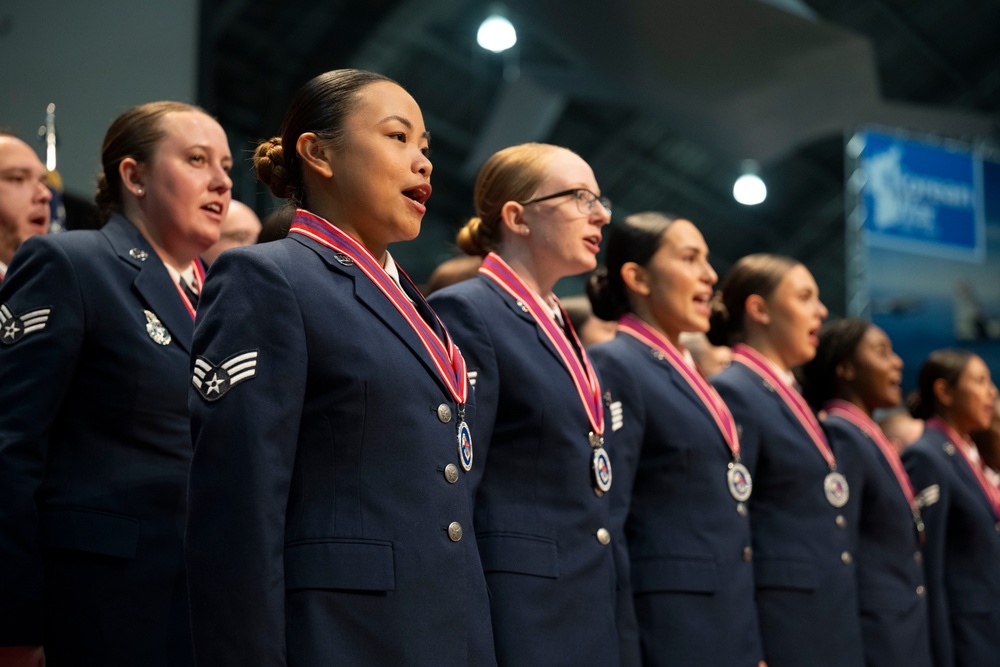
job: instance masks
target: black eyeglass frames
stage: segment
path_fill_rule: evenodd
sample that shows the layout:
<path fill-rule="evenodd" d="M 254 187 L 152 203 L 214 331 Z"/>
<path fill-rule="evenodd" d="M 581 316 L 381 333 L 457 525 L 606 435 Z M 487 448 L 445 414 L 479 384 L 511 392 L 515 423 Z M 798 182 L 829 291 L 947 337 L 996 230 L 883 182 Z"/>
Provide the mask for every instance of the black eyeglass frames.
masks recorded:
<path fill-rule="evenodd" d="M 610 214 L 612 210 L 612 202 L 606 197 L 602 197 L 595 194 L 589 190 L 584 188 L 573 188 L 544 196 L 535 198 L 525 202 L 519 202 L 524 206 L 548 200 L 566 196 L 573 195 L 580 213 L 586 215 L 590 215 L 593 211 L 596 203 L 600 203 L 603 208 Z"/>

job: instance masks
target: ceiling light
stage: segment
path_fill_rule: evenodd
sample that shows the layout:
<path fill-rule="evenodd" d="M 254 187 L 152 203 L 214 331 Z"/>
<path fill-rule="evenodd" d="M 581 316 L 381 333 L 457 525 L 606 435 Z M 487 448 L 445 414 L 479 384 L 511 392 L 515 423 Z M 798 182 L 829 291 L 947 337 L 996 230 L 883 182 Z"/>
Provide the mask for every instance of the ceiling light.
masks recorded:
<path fill-rule="evenodd" d="M 509 49 L 515 45 L 517 40 L 515 28 L 508 19 L 498 14 L 493 14 L 483 21 L 477 32 L 477 41 L 480 47 L 495 53 L 500 53 Z"/>
<path fill-rule="evenodd" d="M 757 174 L 757 166 L 755 162 L 747 160 L 743 164 L 743 173 L 735 182 L 733 188 L 733 195 L 736 201 L 744 205 L 750 206 L 760 204 L 766 199 L 767 193 L 767 189 L 765 183 Z"/>

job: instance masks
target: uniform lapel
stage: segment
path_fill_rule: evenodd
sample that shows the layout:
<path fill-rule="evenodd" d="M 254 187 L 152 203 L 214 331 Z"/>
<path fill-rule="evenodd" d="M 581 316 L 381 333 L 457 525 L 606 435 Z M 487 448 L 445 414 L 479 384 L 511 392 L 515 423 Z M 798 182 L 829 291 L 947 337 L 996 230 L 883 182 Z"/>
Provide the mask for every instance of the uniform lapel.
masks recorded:
<path fill-rule="evenodd" d="M 404 317 L 372 281 L 356 266 L 351 258 L 305 236 L 298 234 L 288 236 L 314 250 L 332 271 L 347 276 L 353 281 L 355 297 L 393 332 L 409 349 L 446 393 L 450 391 L 436 370 L 422 341 Z M 421 309 L 422 297 L 418 294 L 411 294 L 404 286 L 404 291 L 413 299 L 420 315 L 426 317 L 425 310 Z M 431 324 L 432 329 L 438 332 L 440 328 Z M 430 308 L 423 303 L 426 312 L 430 312 Z M 400 282 L 405 286 L 407 281 L 403 278 Z"/>
<path fill-rule="evenodd" d="M 535 320 L 529 311 L 527 306 L 505 291 L 493 280 L 481 276 L 477 279 L 484 280 L 487 285 L 497 296 L 503 304 L 515 317 L 523 322 L 534 334 L 544 347 L 562 367 L 566 368 L 558 351 Z M 570 371 L 567 367 L 566 371 L 569 375 Z M 571 340 L 571 347 L 574 347 Z"/>
<path fill-rule="evenodd" d="M 186 352 L 190 352 L 193 333 L 193 320 L 183 304 L 173 281 L 162 262 L 138 229 L 122 216 L 115 214 L 101 230 L 106 235 L 119 258 L 137 270 L 132 288 L 144 304 L 168 329 L 174 342 Z"/>
<path fill-rule="evenodd" d="M 941 446 L 955 468 L 957 474 L 969 491 L 978 499 L 980 504 L 989 515 L 995 523 L 997 519 L 991 503 L 974 472 L 966 462 L 962 454 L 957 451 L 956 447 L 946 435 L 942 434 Z"/>

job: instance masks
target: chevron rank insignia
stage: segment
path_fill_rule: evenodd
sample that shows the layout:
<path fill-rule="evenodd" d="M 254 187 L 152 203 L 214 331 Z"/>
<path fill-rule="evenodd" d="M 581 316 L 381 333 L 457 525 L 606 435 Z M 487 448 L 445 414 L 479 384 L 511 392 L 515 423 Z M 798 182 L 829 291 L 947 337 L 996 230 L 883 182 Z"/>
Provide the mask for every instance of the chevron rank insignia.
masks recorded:
<path fill-rule="evenodd" d="M 209 360 L 202 356 L 198 356 L 195 361 L 192 379 L 192 383 L 205 400 L 212 401 L 217 400 L 227 393 L 230 389 L 239 384 L 255 377 L 258 358 L 258 350 L 239 353 L 230 357 L 217 366 L 213 365 Z"/>
<path fill-rule="evenodd" d="M 0 308 L 0 343 L 11 345 L 17 342 L 27 335 L 44 329 L 51 313 L 51 307 L 40 308 L 18 315 L 14 315 L 5 303 Z"/>

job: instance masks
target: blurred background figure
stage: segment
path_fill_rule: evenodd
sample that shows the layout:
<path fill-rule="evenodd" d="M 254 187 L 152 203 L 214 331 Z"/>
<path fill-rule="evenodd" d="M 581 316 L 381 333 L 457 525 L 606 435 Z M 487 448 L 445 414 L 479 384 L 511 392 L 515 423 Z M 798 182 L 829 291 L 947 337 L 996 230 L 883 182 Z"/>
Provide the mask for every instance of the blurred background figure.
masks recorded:
<path fill-rule="evenodd" d="M 693 332 L 682 332 L 679 337 L 679 341 L 690 352 L 701 375 L 707 379 L 715 375 L 728 367 L 732 359 L 732 350 L 729 346 L 712 344 L 705 333 L 692 331 Z"/>
<path fill-rule="evenodd" d="M 53 195 L 46 183 L 46 169 L 34 151 L 23 141 L 12 135 L 0 132 L 0 281 L 2 281 L 15 252 L 28 237 L 49 232 L 50 214 L 49 204 Z"/>
<path fill-rule="evenodd" d="M 896 449 L 871 418 L 874 410 L 898 407 L 902 401 L 901 382 L 903 362 L 893 351 L 890 339 L 882 329 L 859 318 L 845 318 L 829 324 L 820 333 L 816 357 L 803 367 L 804 393 L 814 410 L 825 412 L 824 429 L 849 481 L 851 500 L 847 507 L 847 527 L 856 538 L 859 612 L 867 667 L 932 667 L 925 582 L 921 564 L 920 539 L 923 528 L 913 489 Z"/>
<path fill-rule="evenodd" d="M 434 269 L 422 291 L 426 297 L 443 288 L 458 283 L 476 276 L 483 258 L 466 255 L 462 255 L 444 261 Z"/>
<path fill-rule="evenodd" d="M 208 249 L 202 253 L 201 258 L 207 265 L 211 265 L 222 251 L 232 248 L 253 245 L 257 242 L 262 230 L 262 223 L 254 211 L 249 206 L 232 199 L 228 213 L 221 226 L 219 240 Z"/>
<path fill-rule="evenodd" d="M 589 298 L 583 295 L 576 295 L 561 299 L 560 302 L 567 313 L 572 324 L 585 348 L 614 339 L 617 329 L 617 322 L 604 320 L 594 315 Z"/>
<path fill-rule="evenodd" d="M 915 418 L 905 409 L 898 409 L 889 412 L 883 417 L 878 420 L 878 424 L 887 438 L 896 448 L 900 453 L 920 438 L 924 429 L 924 423 L 922 419 Z"/>
<path fill-rule="evenodd" d="M 970 435 L 978 450 L 984 465 L 984 473 L 989 481 L 1000 488 L 1000 398 L 995 401 L 992 420 L 989 428 L 985 430 L 974 432 Z"/>
<path fill-rule="evenodd" d="M 922 437 L 901 454 L 915 489 L 925 525 L 924 563 L 930 613 L 931 645 L 936 665 L 971 667 L 996 665 L 1000 648 L 1000 490 L 985 477 L 981 455 L 969 435 L 990 428 L 997 396 L 988 367 L 978 355 L 960 349 L 944 349 L 931 352 L 918 373 L 918 389 L 909 406 L 914 416 L 927 420 Z"/>
<path fill-rule="evenodd" d="M 264 219 L 262 229 L 256 243 L 265 243 L 281 239 L 286 237 L 295 214 L 296 210 L 294 206 L 285 205 L 269 213 Z"/>

